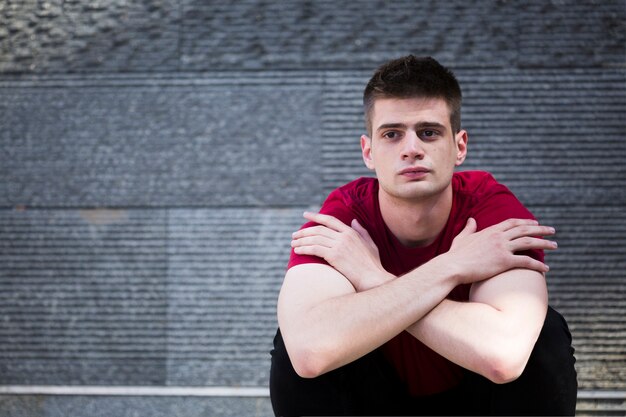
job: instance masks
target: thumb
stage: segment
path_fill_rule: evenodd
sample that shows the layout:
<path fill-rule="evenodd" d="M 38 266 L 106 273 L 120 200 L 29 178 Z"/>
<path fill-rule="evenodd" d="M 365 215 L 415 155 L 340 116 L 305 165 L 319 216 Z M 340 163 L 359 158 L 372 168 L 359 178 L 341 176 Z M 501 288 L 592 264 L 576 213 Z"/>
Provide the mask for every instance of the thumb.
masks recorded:
<path fill-rule="evenodd" d="M 467 236 L 471 234 L 476 232 L 477 228 L 477 224 L 475 220 L 475 219 L 470 217 L 467 222 L 464 228 L 457 236 L 457 238 Z"/>
<path fill-rule="evenodd" d="M 363 239 L 367 242 L 375 245 L 368 232 L 356 219 L 352 219 L 351 226 L 361 237 Z"/>

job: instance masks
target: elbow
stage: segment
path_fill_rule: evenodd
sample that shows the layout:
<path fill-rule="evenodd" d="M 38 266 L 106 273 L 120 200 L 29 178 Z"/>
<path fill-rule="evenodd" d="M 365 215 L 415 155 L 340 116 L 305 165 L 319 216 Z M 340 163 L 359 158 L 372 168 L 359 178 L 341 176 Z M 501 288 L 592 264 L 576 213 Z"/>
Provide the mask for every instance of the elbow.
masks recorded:
<path fill-rule="evenodd" d="M 317 355 L 306 351 L 304 352 L 299 352 L 290 357 L 295 372 L 302 378 L 315 378 L 320 376 L 329 371 L 325 361 L 324 361 Z"/>
<path fill-rule="evenodd" d="M 504 384 L 512 382 L 519 378 L 522 374 L 528 361 L 530 354 L 530 350 L 527 354 L 524 349 L 514 348 L 510 349 L 502 348 L 488 357 L 485 361 L 484 371 L 483 375 L 495 384 Z"/>
<path fill-rule="evenodd" d="M 525 367 L 525 363 L 521 366 L 517 362 L 509 360 L 504 360 L 492 359 L 489 364 L 485 376 L 491 381 L 496 384 L 505 384 L 514 381 L 520 377 Z"/>
<path fill-rule="evenodd" d="M 519 330 L 500 333 L 497 337 L 491 338 L 486 346 L 490 346 L 485 350 L 488 352 L 483 358 L 484 373 L 481 374 L 494 383 L 499 384 L 504 384 L 512 382 L 518 379 L 525 370 L 538 337 L 541 327 L 526 331 L 512 325 L 511 329 L 516 328 Z"/>
<path fill-rule="evenodd" d="M 302 348 L 294 347 L 289 354 L 289 358 L 296 373 L 303 378 L 316 378 L 333 369 L 331 365 L 330 355 L 326 354 L 322 350 L 312 347 Z"/>
<path fill-rule="evenodd" d="M 309 379 L 318 377 L 323 374 L 322 367 L 317 364 L 313 361 L 307 360 L 299 360 L 292 362 L 293 367 L 297 375 L 303 378 Z"/>

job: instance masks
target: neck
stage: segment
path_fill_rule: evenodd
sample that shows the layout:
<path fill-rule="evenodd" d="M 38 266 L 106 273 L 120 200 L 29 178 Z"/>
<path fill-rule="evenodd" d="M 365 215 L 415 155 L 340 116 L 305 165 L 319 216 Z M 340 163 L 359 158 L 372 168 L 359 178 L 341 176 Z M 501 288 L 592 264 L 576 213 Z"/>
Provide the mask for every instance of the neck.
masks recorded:
<path fill-rule="evenodd" d="M 420 200 L 405 200 L 393 197 L 379 189 L 379 203 L 382 216 L 385 223 L 390 230 L 403 245 L 411 247 L 426 246 L 432 243 L 443 229 L 448 219 L 452 205 L 452 185 L 450 184 L 442 193 Z"/>

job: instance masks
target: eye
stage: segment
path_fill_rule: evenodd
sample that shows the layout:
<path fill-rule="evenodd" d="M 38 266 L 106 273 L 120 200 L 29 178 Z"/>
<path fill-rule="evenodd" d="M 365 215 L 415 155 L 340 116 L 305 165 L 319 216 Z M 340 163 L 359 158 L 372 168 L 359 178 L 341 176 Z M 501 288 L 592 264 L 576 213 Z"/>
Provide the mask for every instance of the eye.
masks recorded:
<path fill-rule="evenodd" d="M 422 138 L 430 139 L 433 139 L 439 136 L 439 132 L 435 130 L 425 130 L 419 133 Z"/>
<path fill-rule="evenodd" d="M 400 138 L 400 133 L 396 131 L 388 131 L 383 134 L 383 137 L 388 139 L 393 140 Z"/>

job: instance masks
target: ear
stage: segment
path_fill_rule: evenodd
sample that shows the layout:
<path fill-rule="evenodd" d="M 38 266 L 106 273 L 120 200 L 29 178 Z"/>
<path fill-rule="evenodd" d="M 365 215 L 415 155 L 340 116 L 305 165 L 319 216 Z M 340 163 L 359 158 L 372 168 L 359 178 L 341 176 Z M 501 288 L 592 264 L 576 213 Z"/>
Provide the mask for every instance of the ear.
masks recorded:
<path fill-rule="evenodd" d="M 363 160 L 367 168 L 374 171 L 374 163 L 372 153 L 372 139 L 366 135 L 361 135 L 361 144 L 362 154 Z"/>
<path fill-rule="evenodd" d="M 455 166 L 460 166 L 464 161 L 466 159 L 467 153 L 468 135 L 466 130 L 460 130 L 455 136 L 455 140 L 457 151 L 456 157 Z"/>

